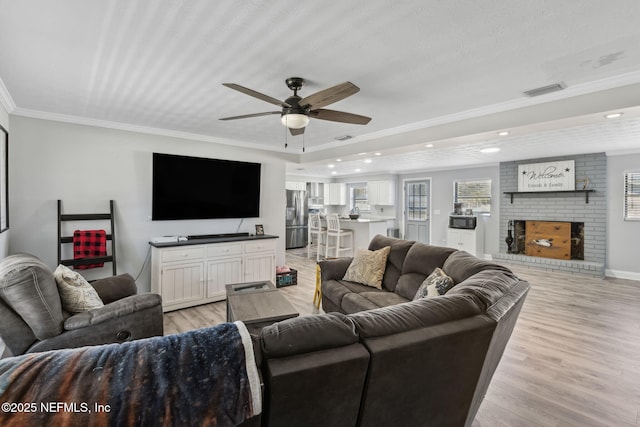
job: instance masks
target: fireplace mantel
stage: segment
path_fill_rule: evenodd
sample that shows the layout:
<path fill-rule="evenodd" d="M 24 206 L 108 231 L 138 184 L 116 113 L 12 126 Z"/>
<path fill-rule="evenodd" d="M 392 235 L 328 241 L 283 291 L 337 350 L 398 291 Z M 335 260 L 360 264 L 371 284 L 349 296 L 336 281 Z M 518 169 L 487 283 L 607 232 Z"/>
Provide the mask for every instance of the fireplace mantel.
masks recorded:
<path fill-rule="evenodd" d="M 505 194 L 510 195 L 510 202 L 513 203 L 513 196 L 517 194 L 547 194 L 552 193 L 550 194 L 565 193 L 585 193 L 585 203 L 588 204 L 589 202 L 589 194 L 596 191 L 593 189 L 586 189 L 584 190 L 570 190 L 548 191 L 506 191 L 502 193 Z"/>

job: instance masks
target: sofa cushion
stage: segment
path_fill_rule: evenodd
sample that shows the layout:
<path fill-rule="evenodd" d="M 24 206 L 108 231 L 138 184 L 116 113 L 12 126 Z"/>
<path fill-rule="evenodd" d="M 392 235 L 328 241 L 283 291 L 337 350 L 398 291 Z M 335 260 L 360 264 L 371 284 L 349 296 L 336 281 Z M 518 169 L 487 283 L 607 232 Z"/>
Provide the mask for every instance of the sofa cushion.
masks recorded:
<path fill-rule="evenodd" d="M 405 259 L 395 292 L 401 296 L 409 300 L 413 299 L 418 289 L 428 275 L 432 273 L 437 267 L 442 267 L 445 262 L 452 253 L 457 252 L 455 249 L 429 245 L 420 243 L 415 243 L 408 252 Z M 445 272 L 449 273 L 444 267 Z"/>
<path fill-rule="evenodd" d="M 380 307 L 375 304 L 370 300 L 366 298 L 360 294 L 354 293 L 350 293 L 345 295 L 343 299 L 341 304 L 341 308 L 344 313 L 350 314 L 373 309 Z M 386 290 L 384 293 L 388 293 Z"/>
<path fill-rule="evenodd" d="M 344 295 L 341 305 L 342 312 L 349 314 L 367 310 L 399 304 L 409 301 L 408 300 L 392 292 L 386 291 L 374 292 L 350 293 Z"/>
<path fill-rule="evenodd" d="M 78 272 L 74 271 L 63 265 L 59 265 L 56 269 L 53 274 L 55 278 L 60 295 L 62 306 L 65 310 L 71 313 L 79 313 L 103 307 L 104 304 L 93 287 Z"/>
<path fill-rule="evenodd" d="M 448 297 L 452 295 L 469 295 L 474 297 L 485 311 L 494 304 L 507 293 L 514 286 L 520 281 L 511 271 L 487 269 L 479 272 L 453 287 L 447 294 Z"/>
<path fill-rule="evenodd" d="M 391 247 L 387 260 L 387 264 L 382 281 L 382 288 L 394 292 L 401 273 L 405 258 L 409 250 L 415 242 L 396 238 L 379 235 L 376 235 L 371 241 L 369 245 L 369 250 L 377 250 L 387 246 Z"/>
<path fill-rule="evenodd" d="M 413 299 L 415 300 L 420 298 L 440 296 L 446 294 L 454 285 L 453 279 L 447 275 L 442 269 L 438 267 L 425 279 L 418 289 Z"/>
<path fill-rule="evenodd" d="M 364 292 L 359 294 L 359 295 L 368 300 L 374 304 L 378 307 L 384 307 L 397 304 L 403 303 L 409 301 L 404 298 L 393 292 Z"/>
<path fill-rule="evenodd" d="M 322 282 L 322 293 L 323 299 L 327 299 L 334 303 L 336 306 L 341 307 L 344 296 L 351 293 L 376 292 L 386 293 L 388 291 L 380 290 L 364 285 L 352 282 L 340 280 L 330 280 Z"/>
<path fill-rule="evenodd" d="M 446 260 L 442 266 L 442 269 L 453 279 L 455 283 L 460 283 L 479 272 L 487 269 L 504 271 L 510 273 L 509 269 L 494 263 L 480 259 L 464 251 L 454 251 Z"/>
<path fill-rule="evenodd" d="M 283 357 L 349 345 L 358 342 L 359 338 L 352 321 L 341 313 L 329 313 L 319 315 L 298 317 L 278 322 L 266 327 L 261 330 L 262 352 L 266 358 Z"/>
<path fill-rule="evenodd" d="M 348 268 L 343 280 L 350 281 L 381 289 L 382 285 L 382 281 L 390 249 L 389 245 L 380 249 L 374 251 L 363 249 L 359 249 Z"/>
<path fill-rule="evenodd" d="M 354 322 L 362 339 L 367 338 L 383 336 L 400 333 L 411 330 L 443 323 L 476 315 L 482 312 L 481 307 L 477 299 L 470 295 L 448 295 L 443 298 L 426 298 L 395 305 L 358 312 L 347 315 Z"/>

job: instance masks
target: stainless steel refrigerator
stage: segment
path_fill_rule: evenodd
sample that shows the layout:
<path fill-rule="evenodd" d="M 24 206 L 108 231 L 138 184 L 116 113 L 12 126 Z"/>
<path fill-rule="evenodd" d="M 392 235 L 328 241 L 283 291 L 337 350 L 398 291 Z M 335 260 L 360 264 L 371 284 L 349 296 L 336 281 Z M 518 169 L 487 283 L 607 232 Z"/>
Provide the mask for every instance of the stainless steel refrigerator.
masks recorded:
<path fill-rule="evenodd" d="M 302 190 L 286 190 L 286 197 L 287 201 L 286 208 L 286 249 L 306 247 L 307 243 L 308 209 L 308 201 L 307 192 Z"/>

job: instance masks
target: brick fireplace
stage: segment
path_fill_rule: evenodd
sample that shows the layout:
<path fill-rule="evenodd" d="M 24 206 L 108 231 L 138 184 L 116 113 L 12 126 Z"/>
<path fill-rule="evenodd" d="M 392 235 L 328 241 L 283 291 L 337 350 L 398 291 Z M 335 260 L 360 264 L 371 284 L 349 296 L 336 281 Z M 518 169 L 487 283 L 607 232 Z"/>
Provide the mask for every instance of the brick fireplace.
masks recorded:
<path fill-rule="evenodd" d="M 518 164 L 571 160 L 575 161 L 575 180 L 581 180 L 588 176 L 590 184 L 588 188 L 595 191 L 588 194 L 577 192 L 545 192 L 510 195 L 502 194 L 500 202 L 500 252 L 491 256 L 496 260 L 544 268 L 548 270 L 590 274 L 594 276 L 604 276 L 604 267 L 606 255 L 606 157 L 604 153 L 505 162 L 500 164 L 500 192 L 516 192 L 518 188 Z M 514 242 L 509 247 L 505 241 L 510 233 Z M 582 184 L 576 182 L 576 189 L 582 189 Z"/>

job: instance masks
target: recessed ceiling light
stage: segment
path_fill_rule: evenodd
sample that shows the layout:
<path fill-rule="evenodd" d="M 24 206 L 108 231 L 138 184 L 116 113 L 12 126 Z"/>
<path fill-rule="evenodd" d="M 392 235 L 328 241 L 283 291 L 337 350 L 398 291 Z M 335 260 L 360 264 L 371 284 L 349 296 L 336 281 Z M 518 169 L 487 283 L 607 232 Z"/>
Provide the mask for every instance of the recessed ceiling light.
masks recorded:
<path fill-rule="evenodd" d="M 341 162 L 343 160 L 339 158 L 335 160 L 338 162 Z"/>
<path fill-rule="evenodd" d="M 336 175 L 338 173 L 336 171 L 332 171 L 331 173 L 332 175 Z"/>
<path fill-rule="evenodd" d="M 377 156 L 380 156 L 382 154 L 379 152 L 373 153 Z"/>
<path fill-rule="evenodd" d="M 364 163 L 372 163 L 372 159 L 368 158 L 364 160 Z"/>
<path fill-rule="evenodd" d="M 497 135 L 502 136 L 507 136 L 511 133 L 508 131 L 501 131 L 497 133 L 499 134 Z"/>
<path fill-rule="evenodd" d="M 610 113 L 605 115 L 604 117 L 607 119 L 612 119 L 621 117 L 624 114 L 620 112 L 615 112 L 617 113 Z"/>
<path fill-rule="evenodd" d="M 360 156 L 365 155 L 368 153 L 366 152 L 362 152 L 357 154 Z"/>
<path fill-rule="evenodd" d="M 490 147 L 479 150 L 482 153 L 494 153 L 500 151 L 500 148 L 496 147 Z"/>
<path fill-rule="evenodd" d="M 333 168 L 336 166 L 333 164 L 329 164 L 328 166 L 329 168 Z"/>
<path fill-rule="evenodd" d="M 362 170 L 358 168 L 359 169 L 355 169 L 355 172 L 359 172 Z"/>
<path fill-rule="evenodd" d="M 425 147 L 428 148 L 433 148 L 434 145 L 432 144 L 426 144 Z"/>

